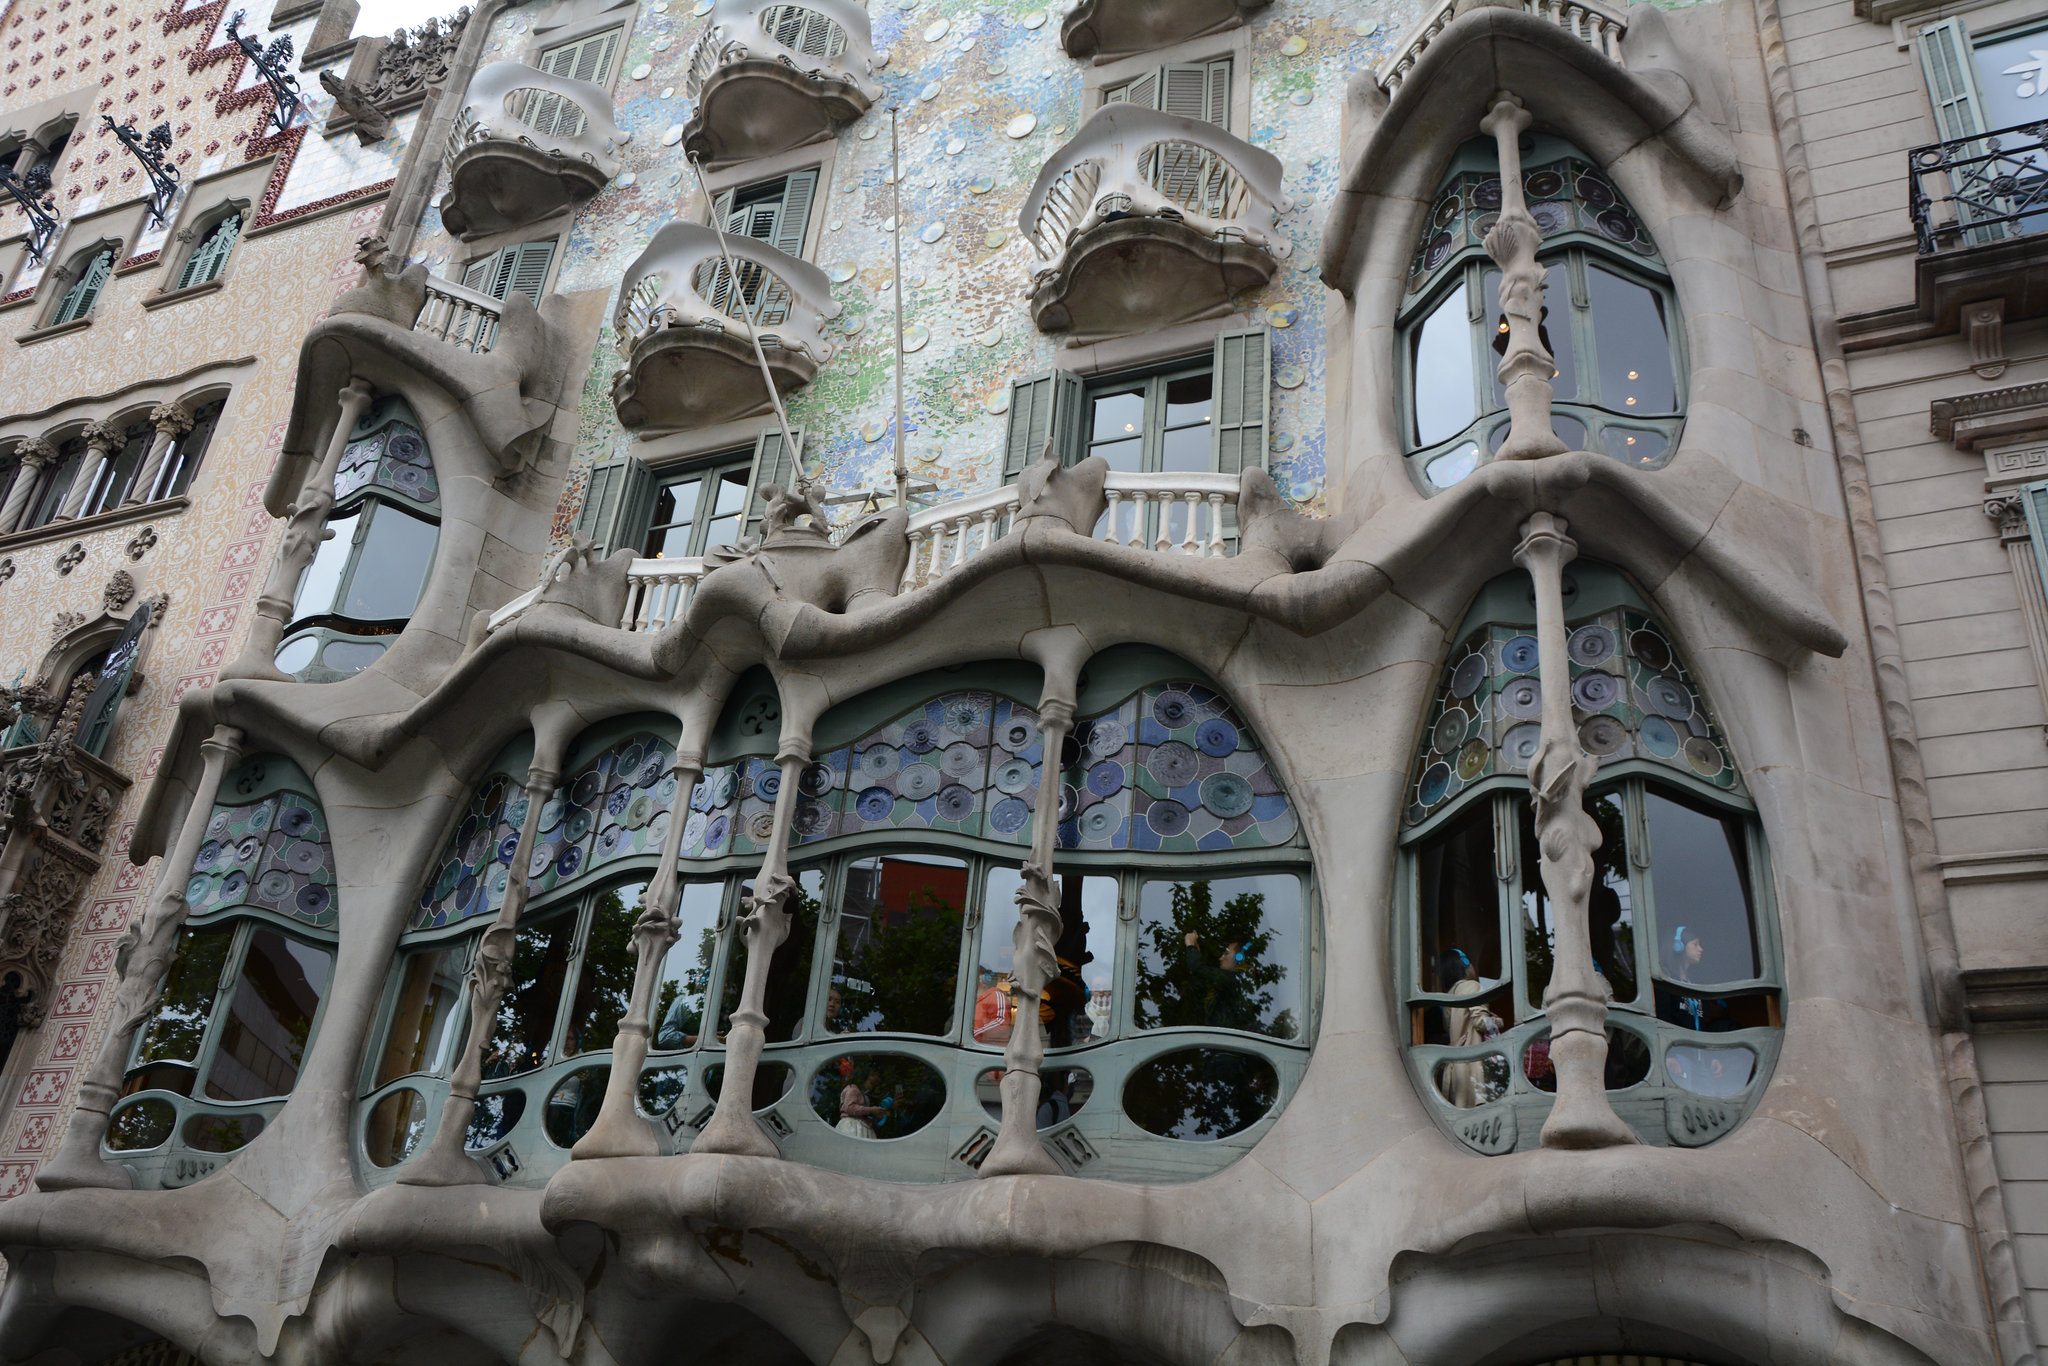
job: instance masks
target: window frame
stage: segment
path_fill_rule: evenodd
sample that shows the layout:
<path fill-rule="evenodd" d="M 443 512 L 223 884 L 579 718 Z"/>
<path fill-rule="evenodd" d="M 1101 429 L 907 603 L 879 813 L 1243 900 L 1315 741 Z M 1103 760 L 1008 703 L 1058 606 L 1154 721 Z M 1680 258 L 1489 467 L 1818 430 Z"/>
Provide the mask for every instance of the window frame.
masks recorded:
<path fill-rule="evenodd" d="M 1197 65 L 1228 57 L 1232 63 L 1226 118 L 1218 126 L 1233 137 L 1246 138 L 1252 125 L 1251 100 L 1253 67 L 1249 28 L 1240 27 L 1227 32 L 1188 39 L 1163 48 L 1133 54 L 1083 68 L 1082 118 L 1091 117 L 1104 107 L 1103 92 L 1144 74 L 1168 66 Z"/>
<path fill-rule="evenodd" d="M 636 549 L 637 558 L 668 558 L 650 546 L 656 533 L 676 523 L 658 524 L 654 519 L 663 490 L 687 479 L 694 479 L 714 491 L 720 476 L 743 470 L 746 477 L 740 481 L 741 501 L 736 513 L 725 514 L 739 518 L 739 534 L 733 540 L 746 536 L 749 520 L 748 511 L 755 500 L 759 463 L 759 442 L 752 446 L 731 448 L 705 455 L 649 467 L 652 475 L 648 515 Z M 698 514 L 693 517 L 685 548 L 677 558 L 701 558 L 711 546 L 707 544 L 711 522 L 724 519 L 705 515 L 700 491 Z"/>
<path fill-rule="evenodd" d="M 106 287 L 120 262 L 123 245 L 121 241 L 105 237 L 73 254 L 65 261 L 64 289 L 56 292 L 43 326 L 52 328 L 88 321 L 95 317 Z"/>
<path fill-rule="evenodd" d="M 179 293 L 208 286 L 225 284 L 229 265 L 246 235 L 249 212 L 248 204 L 231 200 L 218 205 L 195 223 L 184 249 L 175 263 L 174 283 L 165 293 Z M 212 252 L 210 273 L 199 279 L 191 278 L 194 268 L 205 259 L 213 243 L 231 221 L 236 222 L 232 238 L 222 247 Z"/>

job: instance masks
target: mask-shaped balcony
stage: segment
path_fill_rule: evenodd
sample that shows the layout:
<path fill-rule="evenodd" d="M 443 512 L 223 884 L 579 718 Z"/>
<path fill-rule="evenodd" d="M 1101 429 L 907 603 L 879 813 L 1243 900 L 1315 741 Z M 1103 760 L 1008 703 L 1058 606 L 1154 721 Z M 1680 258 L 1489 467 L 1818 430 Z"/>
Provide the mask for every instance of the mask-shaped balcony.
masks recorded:
<path fill-rule="evenodd" d="M 614 152 L 630 138 L 616 126 L 611 98 L 602 87 L 509 60 L 485 65 L 471 81 L 466 100 L 451 129 L 449 145 L 450 189 L 439 204 L 445 225 L 464 238 L 517 228 L 590 199 L 618 172 Z"/>
<path fill-rule="evenodd" d="M 866 112 L 880 92 L 872 77 L 876 64 L 866 11 L 851 0 L 805 0 L 802 5 L 751 0 L 716 0 L 710 14 L 710 25 L 692 53 L 685 88 L 696 110 L 684 129 L 683 149 L 714 168 L 782 152 L 821 138 Z"/>
<path fill-rule="evenodd" d="M 1033 317 L 1040 330 L 1085 340 L 1185 322 L 1227 311 L 1235 294 L 1265 285 L 1287 249 L 1274 225 L 1286 203 L 1280 196 L 1281 164 L 1271 154 L 1246 144 L 1213 124 L 1131 105 L 1111 104 L 1100 110 L 1047 162 L 1018 216 L 1019 227 L 1030 237 L 1038 259 L 1030 294 Z"/>
<path fill-rule="evenodd" d="M 1172 4 L 1153 0 L 1080 0 L 1061 25 L 1062 47 L 1071 58 L 1104 62 L 1133 54 L 1152 51 L 1241 26 L 1251 14 L 1264 7 L 1270 0 L 1173 0 Z"/>
<path fill-rule="evenodd" d="M 661 229 L 626 274 L 614 326 L 626 367 L 613 377 L 613 400 L 624 427 L 691 428 L 768 412 L 772 404 L 748 335 L 748 319 L 752 319 L 777 390 L 785 395 L 809 382 L 829 352 L 820 332 L 824 320 L 838 313 L 824 272 L 757 239 L 728 235 L 724 240 L 738 268 L 737 283 L 722 257 L 719 235 L 707 226 L 674 222 Z"/>

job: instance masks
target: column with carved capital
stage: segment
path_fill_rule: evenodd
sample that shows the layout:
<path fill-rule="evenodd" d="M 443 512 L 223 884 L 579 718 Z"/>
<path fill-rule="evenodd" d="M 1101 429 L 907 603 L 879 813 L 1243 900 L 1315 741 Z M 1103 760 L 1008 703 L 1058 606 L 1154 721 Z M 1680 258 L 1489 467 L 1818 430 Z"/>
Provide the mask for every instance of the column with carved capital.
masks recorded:
<path fill-rule="evenodd" d="M 241 729 L 220 724 L 201 745 L 202 770 L 174 844 L 165 853 L 152 899 L 139 919 L 131 921 L 116 953 L 117 983 L 113 995 L 112 1028 L 79 1086 L 78 1099 L 62 1148 L 36 1175 L 36 1185 L 46 1191 L 86 1187 L 127 1188 L 133 1184 L 126 1169 L 108 1164 L 99 1156 L 112 1107 L 117 1099 L 136 1031 L 158 1006 L 164 977 L 175 957 L 181 930 L 191 910 L 184 893 L 227 769 L 239 758 L 244 738 Z"/>
<path fill-rule="evenodd" d="M 2032 535 L 2026 511 L 2024 490 L 2014 490 L 1986 496 L 1982 509 L 1998 526 L 2000 541 L 2006 553 L 2027 634 L 2038 686 L 2048 699 L 2048 591 L 2044 591 L 2041 555 Z"/>
<path fill-rule="evenodd" d="M 166 400 L 154 406 L 148 416 L 155 434 L 141 469 L 137 473 L 123 505 L 130 506 L 154 500 L 153 489 L 171 447 L 177 440 L 190 432 L 194 424 L 194 417 L 181 403 Z"/>
<path fill-rule="evenodd" d="M 116 458 L 124 443 L 124 436 L 120 429 L 107 422 L 96 420 L 85 424 L 81 432 L 87 446 L 87 451 L 77 470 L 53 521 L 72 520 L 80 515 L 87 497 L 97 486 L 102 475 Z"/>
<path fill-rule="evenodd" d="M 28 172 L 42 156 L 46 155 L 48 149 L 31 139 L 24 139 L 16 157 L 13 169 L 17 178 L 25 178 Z"/>
<path fill-rule="evenodd" d="M 1491 112 L 1481 122 L 1482 131 L 1496 138 L 1502 203 L 1496 223 L 1485 235 L 1485 248 L 1500 267 L 1499 303 L 1508 328 L 1506 349 L 1497 370 L 1510 414 L 1509 434 L 1497 454 L 1498 459 L 1534 459 L 1563 452 L 1567 448 L 1552 426 L 1551 413 L 1555 360 L 1542 335 L 1544 268 L 1535 260 L 1542 233 L 1525 202 L 1519 143 L 1532 118 L 1514 94 L 1498 92 Z"/>
<path fill-rule="evenodd" d="M 38 436 L 22 440 L 16 447 L 15 455 L 20 464 L 20 469 L 0 509 L 0 534 L 18 530 L 29 514 L 30 499 L 36 494 L 44 472 L 55 462 L 56 452 L 49 442 Z"/>
<path fill-rule="evenodd" d="M 612 1064 L 600 1113 L 590 1130 L 573 1145 L 572 1160 L 601 1157 L 657 1155 L 662 1148 L 651 1123 L 636 1113 L 636 1086 L 649 1049 L 654 999 L 661 964 L 681 934 L 677 912 L 680 898 L 679 856 L 689 799 L 703 771 L 702 735 L 685 735 L 670 771 L 676 782 L 674 802 L 656 873 L 645 894 L 643 906 L 631 936 L 638 956 L 634 983 L 626 1014 L 621 1018 L 612 1051 Z"/>
<path fill-rule="evenodd" d="M 309 474 L 294 503 L 287 510 L 286 527 L 272 570 L 258 599 L 249 635 L 241 656 L 221 673 L 223 678 L 285 678 L 275 667 L 274 658 L 290 615 L 301 575 L 313 560 L 319 545 L 331 535 L 325 524 L 334 503 L 334 481 L 351 434 L 375 394 L 367 381 L 354 377 L 339 392 L 340 414 L 322 458 Z"/>
<path fill-rule="evenodd" d="M 1588 914 L 1589 895 L 1595 875 L 1594 853 L 1603 842 L 1597 823 L 1584 807 L 1584 792 L 1597 767 L 1597 759 L 1581 751 L 1572 719 L 1571 679 L 1563 607 L 1563 568 L 1578 552 L 1563 519 L 1538 511 L 1525 524 L 1513 558 L 1530 575 L 1535 596 L 1542 705 L 1540 739 L 1528 771 L 1541 874 L 1554 929 L 1553 970 L 1541 1004 L 1551 1024 L 1550 1057 L 1556 1073 L 1556 1101 L 1541 1133 L 1544 1147 L 1583 1149 L 1634 1143 L 1634 1132 L 1613 1112 L 1605 1091 L 1607 988 L 1593 962 Z"/>

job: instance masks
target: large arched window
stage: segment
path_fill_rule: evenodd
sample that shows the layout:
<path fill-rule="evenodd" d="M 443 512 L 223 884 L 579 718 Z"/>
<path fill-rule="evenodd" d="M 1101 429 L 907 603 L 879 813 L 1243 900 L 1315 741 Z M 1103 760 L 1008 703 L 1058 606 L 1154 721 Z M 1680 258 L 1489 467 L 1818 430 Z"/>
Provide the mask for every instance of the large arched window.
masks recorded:
<path fill-rule="evenodd" d="M 338 913 L 332 844 L 314 787 L 297 765 L 275 754 L 247 759 L 225 778 L 184 891 L 192 911 L 153 1013 L 137 1031 L 122 1099 L 112 1112 L 105 1147 L 147 1186 L 183 1186 L 212 1172 L 258 1134 L 292 1091 L 315 1029 L 332 972 Z"/>
<path fill-rule="evenodd" d="M 1656 244 L 1609 179 L 1590 160 L 1559 140 L 1538 134 L 1523 140 L 1524 194 L 1543 236 L 1538 260 L 1545 268 L 1543 337 L 1555 360 L 1553 423 L 1568 449 L 1601 451 L 1632 465 L 1659 465 L 1674 448 L 1686 398 L 1675 300 Z M 1505 395 L 1495 376 L 1507 336 L 1499 301 L 1500 272 L 1484 248 L 1484 236 L 1497 219 L 1502 194 L 1493 142 L 1470 142 L 1460 150 L 1438 193 L 1411 266 L 1399 320 L 1403 441 L 1413 473 L 1427 491 L 1449 487 L 1492 458 L 1508 431 Z"/>
<path fill-rule="evenodd" d="M 1314 1027 L 1315 918 L 1305 843 L 1293 810 L 1244 719 L 1183 663 L 1154 651 L 1122 648 L 1091 663 L 1062 768 L 1058 867 L 1064 897 L 1059 976 L 1033 1014 L 1049 1048 L 1041 1128 L 1070 1170 L 1137 1178 L 1192 1176 L 1226 1165 L 1261 1136 L 1304 1070 Z M 968 1177 L 996 1135 L 1002 1048 L 1017 1026 L 1008 990 L 1018 889 L 1041 761 L 1034 672 L 992 664 L 904 682 L 846 704 L 822 718 L 793 819 L 793 930 L 768 967 L 768 1041 L 753 1104 L 791 1156 L 819 1165 L 916 1182 Z M 764 676 L 731 699 L 700 781 L 680 804 L 671 777 L 673 722 L 615 721 L 579 745 L 571 775 L 543 811 L 513 975 L 490 1047 L 470 1146 L 505 1172 L 542 1180 L 594 1120 L 633 975 L 632 925 L 669 821 L 682 818 L 682 934 L 662 965 L 639 1103 L 685 1149 L 718 1097 L 725 1037 L 747 967 L 735 922 L 770 837 L 779 773 L 775 695 Z M 365 1092 L 364 1151 L 372 1168 L 395 1166 L 419 1148 L 444 1090 L 461 1002 L 456 990 L 479 922 L 501 904 L 523 814 L 524 743 L 495 763 L 427 885 L 389 991 L 391 1017 Z M 849 1087 L 885 1113 L 852 1126 L 842 1122 Z"/>
<path fill-rule="evenodd" d="M 332 682 L 354 675 L 378 658 L 406 625 L 425 586 L 437 546 L 440 515 L 438 480 L 418 419 L 402 398 L 380 398 L 353 430 L 334 481 L 335 503 L 326 523 L 331 537 L 321 544 L 299 582 L 290 623 L 275 657 L 277 668 L 303 682 Z"/>
<path fill-rule="evenodd" d="M 1586 803 L 1602 834 L 1589 910 L 1594 963 L 1611 991 L 1607 1080 L 1615 1108 L 1650 1143 L 1698 1146 L 1733 1128 L 1760 1094 L 1778 1045 L 1781 983 L 1766 851 L 1734 760 L 1675 645 L 1618 573 L 1582 564 L 1566 573 L 1573 705 L 1580 747 L 1600 760 Z M 1540 735 L 1541 692 L 1526 577 L 1515 572 L 1484 589 L 1459 633 L 1412 772 L 1403 821 L 1403 922 L 1397 960 L 1410 1016 L 1410 1054 L 1419 1085 L 1446 1126 L 1480 1152 L 1534 1147 L 1554 1086 L 1542 997 L 1550 979 L 1554 923 L 1540 876 L 1526 771 Z"/>

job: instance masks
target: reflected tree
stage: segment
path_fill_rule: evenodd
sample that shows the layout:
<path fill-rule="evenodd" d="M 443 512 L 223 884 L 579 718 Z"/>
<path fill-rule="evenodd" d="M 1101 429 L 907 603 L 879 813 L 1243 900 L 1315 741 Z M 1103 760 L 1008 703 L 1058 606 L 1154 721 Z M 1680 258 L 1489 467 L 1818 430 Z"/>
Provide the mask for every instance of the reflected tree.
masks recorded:
<path fill-rule="evenodd" d="M 1290 1009 L 1273 1014 L 1274 995 L 1270 989 L 1285 978 L 1286 967 L 1266 960 L 1272 937 L 1265 924 L 1265 894 L 1246 891 L 1216 907 L 1208 879 L 1174 886 L 1169 918 L 1145 923 L 1146 953 L 1141 955 L 1136 982 L 1137 1021 L 1141 1029 L 1186 1026 L 1232 1029 L 1293 1039 L 1299 1027 Z"/>

